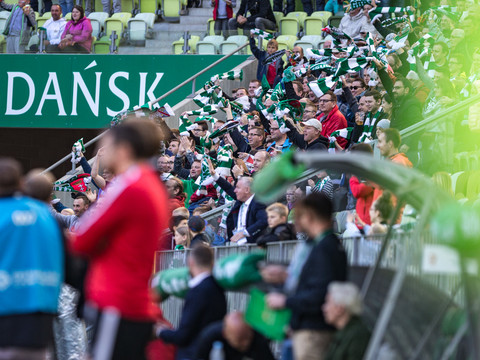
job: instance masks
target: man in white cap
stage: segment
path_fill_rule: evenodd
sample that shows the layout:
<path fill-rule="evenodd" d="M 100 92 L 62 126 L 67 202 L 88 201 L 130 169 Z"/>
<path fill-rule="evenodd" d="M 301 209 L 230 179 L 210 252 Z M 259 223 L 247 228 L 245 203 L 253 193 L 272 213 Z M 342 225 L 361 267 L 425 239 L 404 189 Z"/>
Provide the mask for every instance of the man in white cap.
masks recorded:
<path fill-rule="evenodd" d="M 302 123 L 303 127 L 303 134 L 300 134 L 296 128 L 289 121 L 285 121 L 286 125 L 290 130 L 287 135 L 292 143 L 299 148 L 306 151 L 315 150 L 327 150 L 329 142 L 327 138 L 326 138 L 321 135 L 322 129 L 322 125 L 318 119 L 312 118 Z"/>

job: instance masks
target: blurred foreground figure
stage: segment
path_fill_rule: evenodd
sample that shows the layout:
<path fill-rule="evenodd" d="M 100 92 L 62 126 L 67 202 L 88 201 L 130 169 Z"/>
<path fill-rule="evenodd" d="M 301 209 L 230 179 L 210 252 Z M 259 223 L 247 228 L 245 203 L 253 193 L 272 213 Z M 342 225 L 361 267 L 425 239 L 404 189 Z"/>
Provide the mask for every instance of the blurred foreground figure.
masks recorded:
<path fill-rule="evenodd" d="M 337 330 L 332 342 L 325 357 L 326 360 L 349 359 L 361 359 L 366 351 L 370 338 L 370 330 L 362 323 L 361 315 L 363 306 L 360 294 L 357 286 L 352 283 L 332 282 L 329 286 L 326 301 L 322 308 L 326 322 L 334 326 Z"/>
<path fill-rule="evenodd" d="M 124 359 L 145 360 L 145 348 L 153 333 L 153 324 L 158 310 L 151 299 L 148 285 L 158 241 L 164 229 L 168 227 L 169 219 L 167 202 L 168 196 L 153 168 L 146 161 L 157 154 L 161 140 L 159 129 L 151 121 L 127 120 L 111 129 L 102 141 L 105 152 L 102 159 L 105 166 L 115 174 L 116 180 L 107 190 L 101 204 L 88 210 L 82 218 L 79 230 L 73 235 L 72 248 L 75 253 L 87 256 L 90 260 L 86 284 L 86 306 L 84 314 L 86 320 L 94 326 L 94 336 L 91 354 L 94 360 Z"/>
<path fill-rule="evenodd" d="M 51 215 L 47 206 L 39 201 L 18 195 L 21 181 L 21 169 L 19 164 L 11 159 L 0 159 L 0 234 L 0 304 L 0 359 L 31 360 L 44 359 L 52 338 L 53 321 L 56 313 L 60 287 L 63 280 L 63 245 L 60 229 Z"/>

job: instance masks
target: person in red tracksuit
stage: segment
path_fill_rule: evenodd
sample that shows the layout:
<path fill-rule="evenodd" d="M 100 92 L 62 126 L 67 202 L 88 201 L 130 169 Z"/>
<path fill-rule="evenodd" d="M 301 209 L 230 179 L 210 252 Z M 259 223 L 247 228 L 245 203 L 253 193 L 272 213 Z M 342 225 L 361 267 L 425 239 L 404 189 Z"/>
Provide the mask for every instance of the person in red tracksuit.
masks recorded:
<path fill-rule="evenodd" d="M 94 337 L 90 352 L 94 360 L 145 359 L 145 349 L 152 336 L 153 325 L 159 310 L 152 301 L 149 289 L 149 280 L 152 273 L 152 266 L 159 239 L 169 223 L 168 196 L 153 168 L 146 161 L 157 153 L 161 140 L 159 130 L 152 122 L 129 119 L 110 130 L 104 138 L 105 153 L 102 159 L 105 166 L 114 172 L 116 179 L 107 190 L 100 204 L 86 213 L 78 232 L 72 236 L 71 248 L 74 253 L 88 257 L 90 261 L 86 282 L 86 297 L 85 320 L 94 326 Z"/>
<path fill-rule="evenodd" d="M 229 19 L 233 18 L 233 10 L 236 6 L 236 0 L 211 0 L 211 5 L 214 9 L 213 10 L 214 27 L 215 35 L 221 35 L 223 31 L 223 36 L 225 37 L 229 36 L 228 29 L 228 25 Z"/>
<path fill-rule="evenodd" d="M 373 201 L 375 188 L 370 184 L 364 181 L 359 180 L 356 176 L 352 176 L 349 181 L 350 189 L 353 195 L 356 199 L 356 213 L 358 217 L 361 221 L 356 224 L 359 229 L 363 228 L 364 224 L 371 225 L 370 210 Z M 357 154 L 361 153 L 373 156 L 373 149 L 369 144 L 365 143 L 360 143 L 352 146 L 350 151 Z"/>
<path fill-rule="evenodd" d="M 327 91 L 324 95 L 320 97 L 319 102 L 319 109 L 322 113 L 318 118 L 322 125 L 322 130 L 321 135 L 324 137 L 329 138 L 333 132 L 338 130 L 347 128 L 347 122 L 344 116 L 338 108 L 337 103 L 337 98 L 335 94 L 331 91 Z M 338 145 L 345 149 L 347 144 L 348 140 L 342 137 L 337 138 Z"/>

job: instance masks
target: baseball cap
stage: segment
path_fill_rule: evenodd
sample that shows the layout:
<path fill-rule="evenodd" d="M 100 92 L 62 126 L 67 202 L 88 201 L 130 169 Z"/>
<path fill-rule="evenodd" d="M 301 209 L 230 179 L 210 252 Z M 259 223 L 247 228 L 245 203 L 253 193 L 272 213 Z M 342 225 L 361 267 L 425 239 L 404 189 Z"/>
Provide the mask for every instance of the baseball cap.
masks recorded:
<path fill-rule="evenodd" d="M 188 221 L 188 226 L 192 232 L 199 232 L 203 231 L 205 227 L 205 223 L 204 219 L 199 216 L 192 216 Z"/>
<path fill-rule="evenodd" d="M 305 126 L 310 126 L 315 128 L 320 131 L 322 130 L 322 126 L 319 120 L 312 118 L 304 122 L 301 123 Z"/>
<path fill-rule="evenodd" d="M 380 120 L 377 124 L 377 128 L 380 128 L 385 129 L 390 128 L 390 121 L 387 119 L 384 119 Z"/>

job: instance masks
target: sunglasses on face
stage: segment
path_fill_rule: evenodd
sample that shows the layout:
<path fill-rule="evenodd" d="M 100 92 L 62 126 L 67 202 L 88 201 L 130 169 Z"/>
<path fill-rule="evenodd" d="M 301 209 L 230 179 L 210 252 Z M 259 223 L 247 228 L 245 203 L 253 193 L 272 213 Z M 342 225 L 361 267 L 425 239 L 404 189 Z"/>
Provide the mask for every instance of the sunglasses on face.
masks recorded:
<path fill-rule="evenodd" d="M 356 90 L 362 88 L 359 86 L 350 86 L 348 87 L 352 90 Z"/>

